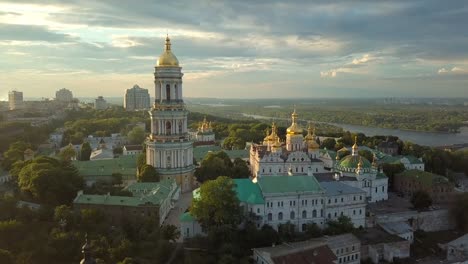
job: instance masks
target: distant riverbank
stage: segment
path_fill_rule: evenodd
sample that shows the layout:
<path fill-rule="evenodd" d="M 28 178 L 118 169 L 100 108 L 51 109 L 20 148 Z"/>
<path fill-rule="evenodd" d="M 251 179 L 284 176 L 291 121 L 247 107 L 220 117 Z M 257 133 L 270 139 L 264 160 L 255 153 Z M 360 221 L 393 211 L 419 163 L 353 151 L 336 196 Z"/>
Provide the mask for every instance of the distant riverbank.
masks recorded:
<path fill-rule="evenodd" d="M 332 125 L 343 128 L 345 130 L 357 133 L 363 133 L 368 136 L 383 135 L 390 135 L 399 137 L 401 140 L 408 141 L 421 145 L 432 146 L 437 146 L 457 144 L 464 143 L 468 143 L 468 127 L 460 127 L 460 133 L 431 132 L 407 130 L 383 128 L 344 124 L 323 122 L 316 122 L 319 123 L 323 123 Z M 250 117 L 256 119 L 265 119 L 269 120 L 273 119 L 284 120 L 289 120 L 289 118 L 275 118 L 266 116 L 247 114 L 241 114 L 246 117 Z"/>

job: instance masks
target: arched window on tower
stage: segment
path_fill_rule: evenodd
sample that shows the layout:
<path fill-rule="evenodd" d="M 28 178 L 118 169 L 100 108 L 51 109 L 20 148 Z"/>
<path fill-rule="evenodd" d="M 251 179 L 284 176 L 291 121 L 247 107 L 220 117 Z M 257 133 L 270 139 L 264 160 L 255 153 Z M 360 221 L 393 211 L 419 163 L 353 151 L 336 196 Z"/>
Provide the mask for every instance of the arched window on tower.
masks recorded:
<path fill-rule="evenodd" d="M 174 100 L 175 99 L 177 100 L 180 99 L 178 93 L 178 87 L 176 83 L 174 86 L 175 96 Z"/>
<path fill-rule="evenodd" d="M 178 126 L 178 133 L 181 134 L 182 134 L 182 128 L 183 124 L 182 121 L 179 121 Z"/>
<path fill-rule="evenodd" d="M 171 100 L 170 93 L 170 86 L 168 83 L 166 86 L 166 100 L 169 101 Z"/>
<path fill-rule="evenodd" d="M 166 135 L 170 135 L 171 133 L 171 122 L 170 121 L 166 121 Z"/>

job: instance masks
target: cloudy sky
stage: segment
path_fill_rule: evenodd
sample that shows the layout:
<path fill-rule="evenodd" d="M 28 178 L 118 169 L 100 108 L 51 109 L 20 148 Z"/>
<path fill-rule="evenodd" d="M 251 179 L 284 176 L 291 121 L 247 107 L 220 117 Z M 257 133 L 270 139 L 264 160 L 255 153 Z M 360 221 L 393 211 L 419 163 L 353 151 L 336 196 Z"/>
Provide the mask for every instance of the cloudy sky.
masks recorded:
<path fill-rule="evenodd" d="M 0 0 L 0 99 L 13 89 L 23 91 L 25 97 L 53 97 L 56 90 L 65 87 L 72 90 L 77 97 L 122 96 L 125 90 L 136 84 L 149 89 L 153 95 L 152 73 L 157 59 L 162 51 L 166 32 L 171 36 L 173 49 L 184 70 L 184 92 L 186 97 L 254 98 L 307 97 L 468 97 L 468 5 L 467 1 L 413 0 L 376 1 L 372 0 L 317 1 L 301 0 L 270 0 L 202 1 L 108 0 L 42 1 Z"/>

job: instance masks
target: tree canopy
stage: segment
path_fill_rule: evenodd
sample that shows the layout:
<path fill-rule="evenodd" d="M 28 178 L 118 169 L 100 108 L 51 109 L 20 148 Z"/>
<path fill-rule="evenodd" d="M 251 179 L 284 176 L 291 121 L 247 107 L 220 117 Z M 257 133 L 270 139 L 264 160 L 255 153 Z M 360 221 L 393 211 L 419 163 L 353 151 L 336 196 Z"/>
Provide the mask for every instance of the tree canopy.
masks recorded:
<path fill-rule="evenodd" d="M 127 135 L 127 137 L 130 143 L 133 144 L 142 144 L 146 137 L 145 132 L 140 126 L 135 126 Z"/>
<path fill-rule="evenodd" d="M 199 189 L 198 197 L 195 197 L 190 208 L 190 212 L 202 226 L 205 230 L 209 230 L 214 227 L 226 226 L 236 228 L 241 220 L 241 212 L 238 198 L 234 189 L 234 182 L 229 177 L 221 176 L 214 180 L 209 180 L 202 184 Z"/>
<path fill-rule="evenodd" d="M 80 156 L 80 160 L 84 161 L 88 161 L 90 160 L 90 156 L 92 152 L 92 149 L 90 144 L 88 143 L 90 142 L 85 142 L 81 145 Z"/>
<path fill-rule="evenodd" d="M 228 155 L 224 151 L 220 151 L 216 152 L 209 152 L 201 162 L 200 166 L 195 170 L 195 175 L 198 181 L 203 183 L 204 181 L 216 179 L 219 176 L 228 176 L 232 178 L 245 178 L 250 176 L 250 171 L 245 161 L 239 158 L 236 158 L 233 163 Z"/>
<path fill-rule="evenodd" d="M 414 193 L 413 194 L 411 198 L 411 202 L 414 208 L 417 209 L 423 209 L 427 208 L 432 205 L 432 199 L 429 194 L 425 191 L 418 191 Z"/>
<path fill-rule="evenodd" d="M 21 191 L 29 195 L 36 201 L 52 205 L 63 204 L 69 204 L 76 195 L 77 191 L 83 188 L 84 184 L 84 181 L 82 177 L 78 175 L 76 168 L 66 161 L 60 161 L 53 158 L 40 156 L 24 166 L 20 171 L 18 177 L 18 185 Z"/>
<path fill-rule="evenodd" d="M 141 171 L 138 175 L 138 181 L 141 182 L 157 182 L 161 179 L 160 178 L 159 174 L 153 166 L 145 164 L 145 165 L 142 166 L 142 170 Z"/>

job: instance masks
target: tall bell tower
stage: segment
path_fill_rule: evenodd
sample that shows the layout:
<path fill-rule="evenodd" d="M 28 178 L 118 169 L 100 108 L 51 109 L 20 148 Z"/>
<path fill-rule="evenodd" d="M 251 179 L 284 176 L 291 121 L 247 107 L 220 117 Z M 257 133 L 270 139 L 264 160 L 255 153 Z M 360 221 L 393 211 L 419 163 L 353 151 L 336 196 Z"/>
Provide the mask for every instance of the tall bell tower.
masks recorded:
<path fill-rule="evenodd" d="M 153 166 L 160 174 L 162 179 L 166 179 L 175 178 L 177 183 L 181 186 L 182 191 L 189 191 L 192 189 L 194 172 L 193 157 L 193 142 L 189 140 L 187 128 L 187 118 L 188 112 L 183 101 L 182 92 L 182 80 L 183 74 L 176 56 L 172 53 L 170 40 L 167 35 L 165 43 L 165 48 L 163 52 L 156 63 L 154 75 L 155 93 L 155 101 L 152 108 L 149 112 L 151 117 L 151 133 L 146 142 L 147 147 L 146 152 L 146 163 Z"/>

